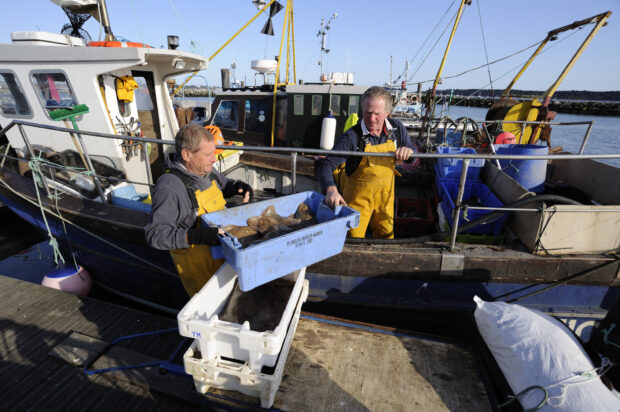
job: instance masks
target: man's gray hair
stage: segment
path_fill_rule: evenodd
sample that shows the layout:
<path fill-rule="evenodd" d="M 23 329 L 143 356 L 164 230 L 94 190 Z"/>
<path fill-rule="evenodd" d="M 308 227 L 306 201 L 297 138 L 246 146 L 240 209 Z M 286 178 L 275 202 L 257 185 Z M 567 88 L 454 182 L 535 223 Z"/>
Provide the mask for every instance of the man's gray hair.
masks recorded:
<path fill-rule="evenodd" d="M 189 124 L 181 127 L 175 137 L 175 146 L 177 155 L 180 156 L 183 149 L 188 149 L 192 154 L 200 149 L 201 140 L 204 139 L 208 142 L 214 142 L 214 137 L 210 132 L 202 126 L 198 124 Z"/>
<path fill-rule="evenodd" d="M 391 94 L 387 90 L 382 87 L 378 86 L 372 86 L 363 93 L 362 100 L 362 110 L 364 107 L 364 103 L 366 99 L 379 98 L 383 98 L 385 102 L 386 113 L 391 113 L 393 104 L 393 98 Z"/>

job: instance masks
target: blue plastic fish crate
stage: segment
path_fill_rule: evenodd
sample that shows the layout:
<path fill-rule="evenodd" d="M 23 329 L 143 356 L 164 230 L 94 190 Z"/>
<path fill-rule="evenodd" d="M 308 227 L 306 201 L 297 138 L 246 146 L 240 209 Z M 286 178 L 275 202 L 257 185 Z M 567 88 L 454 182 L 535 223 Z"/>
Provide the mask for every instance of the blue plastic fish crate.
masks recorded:
<path fill-rule="evenodd" d="M 461 174 L 463 159 L 449 158 L 439 158 L 436 166 L 436 170 L 440 177 L 451 179 L 459 179 Z M 471 159 L 468 167 L 467 178 L 468 181 L 480 181 L 480 173 L 485 161 L 484 159 Z M 437 147 L 437 154 L 477 154 L 476 150 L 470 148 Z"/>
<path fill-rule="evenodd" d="M 502 207 L 503 205 L 485 184 L 473 182 L 465 186 L 463 196 L 463 201 L 474 198 L 478 199 L 482 206 L 491 207 Z M 442 208 L 451 228 L 453 224 L 453 211 L 455 207 L 455 200 L 457 196 L 459 187 L 458 182 L 440 181 L 438 186 L 443 186 L 442 191 Z M 495 221 L 475 227 L 466 231 L 468 233 L 498 235 L 504 223 L 508 217 L 508 213 L 506 213 Z M 485 210 L 467 210 L 467 220 L 465 220 L 462 212 L 459 221 L 459 227 L 492 212 Z"/>
<path fill-rule="evenodd" d="M 249 217 L 260 215 L 268 206 L 273 205 L 280 216 L 288 216 L 295 213 L 299 205 L 304 201 L 309 207 L 319 223 L 260 243 L 243 248 L 238 239 L 230 235 L 220 236 L 221 246 L 221 254 L 236 271 L 238 275 L 240 290 L 246 291 L 337 254 L 341 253 L 348 230 L 358 226 L 361 213 L 349 207 L 339 206 L 333 209 L 324 204 L 324 196 L 316 192 L 308 191 L 291 195 L 244 205 L 229 209 L 203 215 L 203 222 L 211 226 L 219 226 L 232 225 L 245 226 Z"/>

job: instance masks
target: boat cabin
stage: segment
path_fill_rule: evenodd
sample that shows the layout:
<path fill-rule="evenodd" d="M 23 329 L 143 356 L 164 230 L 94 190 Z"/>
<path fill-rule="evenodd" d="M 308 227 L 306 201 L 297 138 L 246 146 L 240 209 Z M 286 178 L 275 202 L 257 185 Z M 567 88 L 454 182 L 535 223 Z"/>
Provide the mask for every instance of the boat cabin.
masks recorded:
<path fill-rule="evenodd" d="M 167 78 L 207 68 L 208 61 L 201 56 L 176 50 L 155 49 L 140 43 L 108 42 L 92 42 L 88 45 L 81 39 L 59 34 L 43 32 L 17 32 L 11 34 L 12 44 L 0 44 L 0 125 L 5 127 L 13 120 L 23 120 L 50 126 L 72 128 L 69 117 L 60 118 L 54 111 L 64 109 L 76 115 L 75 120 L 79 129 L 110 134 L 136 136 L 172 140 L 179 129 L 166 83 Z M 98 166 L 102 165 L 121 172 L 128 180 L 139 183 L 137 190 L 148 194 L 148 184 L 155 181 L 163 165 L 163 145 L 151 144 L 147 150 L 153 175 L 146 169 L 141 145 L 120 140 L 90 137 L 83 140 L 83 148 Z M 64 132 L 34 127 L 24 127 L 27 138 L 36 155 L 80 151 L 81 147 Z M 8 142 L 20 157 L 29 157 L 30 153 L 24 138 L 16 127 L 7 132 Z M 85 104 L 88 109 L 75 113 L 76 106 Z M 69 187 L 75 182 L 65 182 Z"/>
<path fill-rule="evenodd" d="M 361 97 L 367 87 L 344 84 L 300 84 L 279 87 L 276 94 L 275 117 L 275 130 L 272 142 L 273 86 L 226 89 L 217 95 L 212 105 L 210 124 L 220 127 L 226 140 L 241 141 L 250 145 L 256 145 L 319 148 L 322 120 L 331 111 L 333 117 L 337 120 L 335 133 L 336 137 L 340 135 L 349 116 L 355 113 L 361 118 Z"/>

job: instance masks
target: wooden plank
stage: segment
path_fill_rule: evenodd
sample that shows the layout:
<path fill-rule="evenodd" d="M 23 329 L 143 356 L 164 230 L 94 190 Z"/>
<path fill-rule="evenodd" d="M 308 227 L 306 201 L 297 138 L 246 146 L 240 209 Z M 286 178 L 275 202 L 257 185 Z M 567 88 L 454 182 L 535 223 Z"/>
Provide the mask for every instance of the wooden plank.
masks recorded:
<path fill-rule="evenodd" d="M 464 257 L 464 270 L 458 277 L 441 275 L 441 261 L 442 251 L 438 248 L 415 248 L 420 245 L 410 244 L 411 248 L 401 245 L 381 245 L 345 244 L 341 253 L 310 266 L 307 271 L 314 273 L 331 274 L 342 276 L 389 277 L 416 280 L 448 280 L 517 283 L 530 282 L 533 278 L 538 282 L 548 283 L 590 268 L 596 268 L 606 263 L 614 261 L 614 257 L 602 255 L 538 256 L 523 252 L 510 252 L 502 247 L 479 246 L 459 244 L 459 251 Z M 570 284 L 616 286 L 617 265 L 607 265 L 582 278 L 577 279 Z"/>
<path fill-rule="evenodd" d="M 90 364 L 109 346 L 108 342 L 103 341 L 77 332 L 73 332 L 63 341 L 52 349 L 49 354 L 73 366 L 79 367 L 83 367 Z"/>
<path fill-rule="evenodd" d="M 349 411 L 364 410 L 491 410 L 484 387 L 476 373 L 471 353 L 453 344 L 397 336 L 348 328 L 307 319 L 302 319 L 299 324 L 287 362 L 281 387 L 276 396 L 274 407 L 283 410 L 345 410 Z"/>
<path fill-rule="evenodd" d="M 248 152 L 243 152 L 240 157 L 240 161 L 246 165 L 251 166 L 286 172 L 291 172 L 291 156 L 288 155 Z M 298 156 L 297 159 L 297 173 L 314 177 L 314 161 L 310 159 Z"/>

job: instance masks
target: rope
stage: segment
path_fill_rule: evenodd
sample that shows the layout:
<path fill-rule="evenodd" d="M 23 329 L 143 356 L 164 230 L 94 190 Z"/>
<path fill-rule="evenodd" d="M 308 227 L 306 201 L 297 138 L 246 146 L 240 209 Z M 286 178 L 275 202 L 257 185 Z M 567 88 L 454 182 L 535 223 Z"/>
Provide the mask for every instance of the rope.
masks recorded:
<path fill-rule="evenodd" d="M 482 20 L 480 9 L 480 1 L 476 1 L 479 18 L 480 24 L 480 25 L 483 41 L 484 48 L 486 59 L 488 72 L 489 80 L 491 84 L 491 90 L 492 96 L 494 99 L 494 94 L 491 74 L 490 70 L 489 61 L 486 43 Z"/>
<path fill-rule="evenodd" d="M 601 365 L 590 370 L 581 372 L 552 384 L 544 387 L 539 385 L 533 385 L 524 389 L 514 396 L 509 396 L 509 400 L 499 405 L 497 409 L 501 409 L 529 392 L 535 390 L 541 390 L 544 395 L 543 399 L 535 406 L 524 410 L 524 412 L 533 412 L 542 408 L 547 404 L 552 407 L 557 408 L 563 406 L 566 399 L 566 389 L 570 386 L 583 384 L 599 378 L 605 374 L 614 364 L 607 358 L 602 358 Z M 549 389 L 559 386 L 560 394 L 556 396 L 549 396 Z M 582 380 L 574 382 L 570 381 L 576 378 L 583 378 Z"/>
<path fill-rule="evenodd" d="M 65 261 L 58 247 L 58 243 L 52 234 L 45 214 L 45 210 L 43 206 L 39 191 L 36 186 L 43 187 L 43 181 L 44 177 L 42 173 L 39 161 L 40 160 L 40 153 L 39 157 L 35 157 L 28 162 L 29 166 L 32 171 L 32 175 L 35 186 L 35 190 L 37 197 L 37 204 L 39 207 L 47 232 L 49 240 L 48 243 L 52 248 L 54 255 L 54 261 L 57 266 L 59 263 L 59 259 L 64 265 Z M 58 195 L 53 196 L 53 198 L 57 199 Z"/>
<path fill-rule="evenodd" d="M 453 0 L 451 4 L 448 7 L 442 16 L 438 21 L 435 26 L 429 34 L 413 57 L 409 62 L 410 65 L 412 65 L 414 60 L 420 52 L 425 46 L 427 42 L 428 42 L 443 19 L 445 18 L 449 11 L 455 3 L 456 0 Z M 404 75 L 407 70 L 406 68 L 395 80 L 394 83 L 397 83 L 400 78 Z"/>
<path fill-rule="evenodd" d="M 67 240 L 73 261 L 74 267 L 77 272 L 79 272 L 79 266 L 76 259 L 75 254 L 72 243 L 68 235 L 65 223 L 61 220 L 62 225 L 63 227 L 63 231 Z M 54 196 L 56 212 L 61 216 L 58 204 L 59 195 Z M 51 176 L 53 181 L 55 185 L 56 183 L 54 178 L 54 174 L 52 172 Z M 58 192 L 57 187 L 53 187 L 57 194 Z M 78 277 L 79 275 L 82 279 L 82 275 L 78 273 Z"/>
<path fill-rule="evenodd" d="M 543 50 L 538 54 L 540 55 L 546 52 L 577 33 L 577 32 L 583 28 L 578 28 L 577 31 L 572 32 L 562 39 L 557 41 L 553 44 L 549 46 L 544 50 Z M 535 46 L 539 45 L 541 42 L 536 43 L 510 55 L 492 62 L 489 64 L 493 64 L 500 61 L 513 56 Z M 504 77 L 510 73 L 523 66 L 529 58 L 522 62 L 512 68 L 494 80 L 496 81 Z M 462 102 L 468 97 L 473 95 L 478 92 L 483 90 L 485 87 L 489 86 L 489 82 L 487 84 L 476 90 L 455 103 L 452 105 L 458 105 Z M 465 71 L 456 75 L 451 76 L 441 77 L 444 79 L 453 78 L 474 70 L 484 67 L 486 65 L 482 65 Z M 434 81 L 435 79 L 423 81 L 422 83 Z M 441 110 L 440 115 L 445 111 Z"/>
<path fill-rule="evenodd" d="M 181 25 L 186 32 L 187 35 L 190 40 L 191 50 L 194 53 L 199 54 L 204 56 L 203 50 L 199 43 L 195 42 L 192 38 L 190 32 L 187 27 L 184 23 L 183 20 L 180 15 L 173 2 L 173 0 L 169 0 L 169 2 L 177 17 Z"/>
<path fill-rule="evenodd" d="M 131 5 L 134 16 L 135 21 L 139 34 L 141 43 L 144 45 L 145 44 L 141 29 L 139 22 L 138 16 L 135 7 L 134 2 L 135 1 L 131 0 Z"/>
<path fill-rule="evenodd" d="M 450 26 L 452 22 L 456 17 L 458 13 L 458 10 L 451 19 L 446 25 L 446 26 L 436 41 L 426 55 L 420 64 L 419 64 L 414 72 L 407 81 L 410 85 L 411 84 L 411 80 L 415 76 L 426 60 L 427 60 L 431 53 L 434 49 L 445 33 Z"/>

